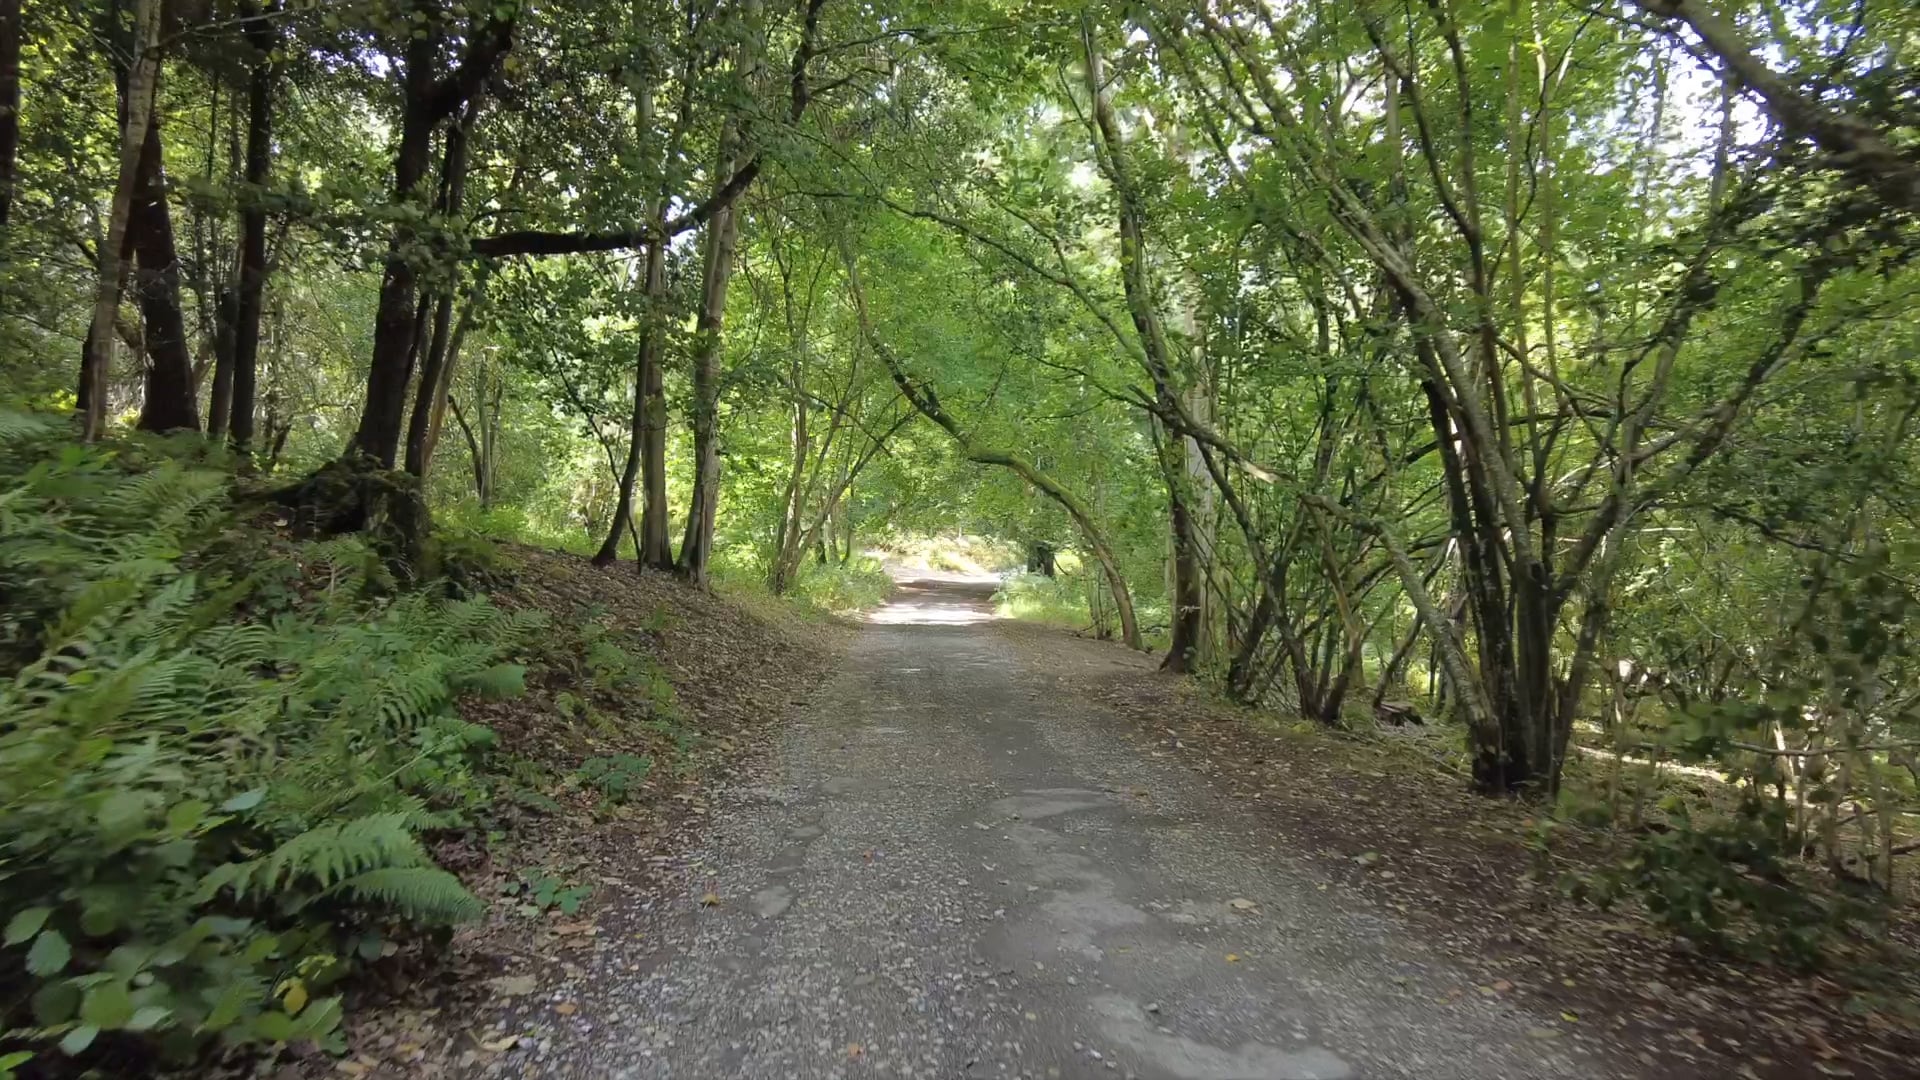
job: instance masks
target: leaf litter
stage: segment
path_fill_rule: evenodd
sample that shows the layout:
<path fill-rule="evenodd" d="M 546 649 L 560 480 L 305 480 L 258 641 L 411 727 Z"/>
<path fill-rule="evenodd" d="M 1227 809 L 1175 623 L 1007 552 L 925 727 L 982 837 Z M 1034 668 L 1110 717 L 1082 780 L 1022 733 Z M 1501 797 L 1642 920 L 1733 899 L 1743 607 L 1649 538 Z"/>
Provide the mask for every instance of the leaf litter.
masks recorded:
<path fill-rule="evenodd" d="M 488 917 L 459 929 L 446 947 L 415 943 L 371 965 L 368 978 L 349 988 L 348 1057 L 336 1060 L 303 1047 L 254 1068 L 281 1080 L 349 1075 L 374 1080 L 473 1076 L 487 1059 L 525 1051 L 534 1041 L 510 1019 L 489 1030 L 473 1030 L 474 1017 L 527 1014 L 518 1001 L 571 1022 L 579 1007 L 542 989 L 581 973 L 567 953 L 596 947 L 607 931 L 592 914 L 597 894 L 643 892 L 676 870 L 679 854 L 691 847 L 709 809 L 705 792 L 740 768 L 780 718 L 831 672 L 855 630 L 843 621 L 801 614 L 779 602 L 715 596 L 625 563 L 599 570 L 580 557 L 528 547 L 502 546 L 515 571 L 491 593 L 497 605 L 545 609 L 556 626 L 600 625 L 615 646 L 655 667 L 671 694 L 654 687 L 597 686 L 584 664 L 530 664 L 525 695 L 516 699 L 460 702 L 463 717 L 494 729 L 502 752 L 528 763 L 550 781 L 498 810 L 497 822 L 436 838 L 434 856 L 479 895 L 496 898 Z M 651 757 L 657 764 L 617 806 L 565 781 L 587 759 L 619 754 Z M 582 910 L 568 913 L 556 905 L 533 917 L 514 888 L 529 873 L 583 891 Z M 702 903 L 721 902 L 710 890 Z"/>
<path fill-rule="evenodd" d="M 1146 756 L 1175 760 L 1266 820 L 1275 848 L 1315 866 L 1328 880 L 1319 887 L 1350 893 L 1355 902 L 1387 910 L 1495 993 L 1553 1019 L 1528 1033 L 1538 1039 L 1574 1038 L 1644 1075 L 1682 1080 L 1727 1075 L 1766 1080 L 1812 1075 L 1895 1079 L 1912 1077 L 1920 1052 L 1920 995 L 1912 973 L 1864 991 L 1829 972 L 1808 973 L 1706 953 L 1623 906 L 1606 913 L 1573 904 L 1531 876 L 1537 857 L 1529 848 L 1529 806 L 1473 796 L 1461 777 L 1442 768 L 1422 749 L 1275 719 L 1216 699 L 1188 681 L 1171 679 L 1119 648 L 1032 624 L 1008 623 L 1002 631 L 1040 652 L 1062 691 L 1105 706 L 1120 730 Z M 1916 915 L 1910 902 L 1902 928 L 1911 939 Z M 1473 990 L 1464 986 L 1439 1000 L 1457 1001 Z M 1578 859 L 1582 851 L 1555 852 L 1557 861 Z"/>

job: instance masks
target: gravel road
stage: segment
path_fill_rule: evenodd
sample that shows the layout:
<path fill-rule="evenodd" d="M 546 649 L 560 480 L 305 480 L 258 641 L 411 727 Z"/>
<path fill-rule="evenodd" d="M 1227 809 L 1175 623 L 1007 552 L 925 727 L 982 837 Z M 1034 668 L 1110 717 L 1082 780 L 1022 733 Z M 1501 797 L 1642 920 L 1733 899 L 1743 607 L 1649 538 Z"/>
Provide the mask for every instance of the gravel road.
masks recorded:
<path fill-rule="evenodd" d="M 600 913 L 596 948 L 575 962 L 554 961 L 540 992 L 511 1000 L 496 1022 L 527 1037 L 490 1065 L 494 1075 L 586 1078 L 1129 1077 L 1181 1080 L 1582 1078 L 1621 1075 L 1560 1035 L 1561 1024 L 1471 991 L 1474 982 L 1396 924 L 1273 847 L 1251 814 L 1175 763 L 1150 759 L 1114 736 L 1111 720 L 1057 688 L 1047 634 L 1009 634 L 989 620 L 988 584 L 926 577 L 906 582 L 893 604 L 875 614 L 836 675 L 787 721 L 743 781 L 715 794 L 705 844 L 668 868 L 666 890 L 615 895 Z M 1058 647 L 1082 663 L 1091 646 L 1062 637 Z"/>

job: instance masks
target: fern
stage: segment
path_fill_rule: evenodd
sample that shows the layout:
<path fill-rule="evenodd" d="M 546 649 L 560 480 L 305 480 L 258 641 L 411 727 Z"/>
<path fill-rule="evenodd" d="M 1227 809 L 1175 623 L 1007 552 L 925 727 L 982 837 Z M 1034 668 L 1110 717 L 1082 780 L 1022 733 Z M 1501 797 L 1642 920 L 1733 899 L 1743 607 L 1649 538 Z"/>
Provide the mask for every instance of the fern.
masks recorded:
<path fill-rule="evenodd" d="M 409 814 L 385 813 L 318 827 L 291 839 L 263 858 L 218 866 L 202 878 L 200 896 L 209 899 L 225 888 L 238 898 L 285 894 L 298 885 L 315 885 L 323 896 L 344 896 L 390 908 L 404 917 L 420 922 L 457 922 L 477 916 L 484 908 L 451 874 L 432 866 L 411 831 Z"/>
<path fill-rule="evenodd" d="M 333 893 L 349 895 L 363 902 L 388 907 L 417 922 L 446 924 L 471 920 L 484 912 L 485 906 L 450 874 L 435 867 L 416 866 L 375 869 L 347 879 L 334 888 Z"/>
<path fill-rule="evenodd" d="M 26 440 L 42 438 L 56 434 L 63 425 L 55 417 L 45 414 L 29 413 L 11 409 L 0 409 L 0 444 L 9 447 Z"/>
<path fill-rule="evenodd" d="M 383 598 L 385 568 L 356 540 L 304 546 L 293 558 L 231 517 L 228 474 L 153 458 L 151 445 L 74 447 L 48 426 L 0 412 L 0 667 L 0 911 L 37 913 L 30 937 L 1 947 L 0 968 L 25 972 L 23 954 L 45 931 L 57 941 L 0 1011 L 0 1029 L 63 1030 L 88 988 L 106 979 L 140 979 L 141 994 L 169 1010 L 169 1030 L 242 1042 L 287 1038 L 270 989 L 303 965 L 330 966 L 355 947 L 346 929 L 387 917 L 434 925 L 475 917 L 483 906 L 421 848 L 420 830 L 452 825 L 492 795 L 477 764 L 494 743 L 490 729 L 461 721 L 452 705 L 461 693 L 517 693 L 523 670 L 507 661 L 542 623 L 538 614 L 504 612 L 482 599 L 449 601 L 424 592 Z M 322 1037 L 338 1019 L 316 1003 L 300 1014 Z"/>
<path fill-rule="evenodd" d="M 245 862 L 225 864 L 208 873 L 202 882 L 202 895 L 211 896 L 222 888 L 230 888 L 237 897 L 275 892 L 304 877 L 325 890 L 347 878 L 378 868 L 417 867 L 427 861 L 409 827 L 406 814 L 373 814 L 344 822 L 318 826 L 285 842 L 267 856 Z"/>

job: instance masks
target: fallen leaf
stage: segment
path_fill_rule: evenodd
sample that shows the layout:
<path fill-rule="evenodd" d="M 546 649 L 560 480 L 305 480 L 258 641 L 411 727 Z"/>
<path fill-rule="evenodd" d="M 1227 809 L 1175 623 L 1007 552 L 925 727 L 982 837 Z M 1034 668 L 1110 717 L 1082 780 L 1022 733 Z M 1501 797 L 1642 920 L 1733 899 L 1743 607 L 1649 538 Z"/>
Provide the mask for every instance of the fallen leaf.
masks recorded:
<path fill-rule="evenodd" d="M 482 1049 L 493 1053 L 497 1053 L 512 1049 L 520 1042 L 522 1037 L 517 1034 L 508 1034 L 497 1039 L 488 1041 L 482 1041 L 480 1045 Z"/>
<path fill-rule="evenodd" d="M 532 975 L 518 975 L 516 976 L 502 976 L 488 980 L 487 985 L 497 993 L 503 996 L 520 996 L 534 992 L 537 988 L 537 978 Z"/>
<path fill-rule="evenodd" d="M 565 1016 L 573 1015 L 577 1010 L 577 1005 L 571 1002 L 563 1002 L 555 1005 L 554 1010 L 558 1015 Z"/>
<path fill-rule="evenodd" d="M 1560 1014 L 1563 1020 L 1570 1022 L 1576 1022 L 1580 1019 L 1574 1011 L 1562 1011 Z"/>
<path fill-rule="evenodd" d="M 710 907 L 717 906 L 722 902 L 720 897 L 716 892 L 709 891 L 700 898 L 700 905 Z"/>
<path fill-rule="evenodd" d="M 1231 963 L 1236 963 L 1240 962 L 1241 958 L 1238 953 L 1228 953 L 1225 957 L 1226 962 Z"/>

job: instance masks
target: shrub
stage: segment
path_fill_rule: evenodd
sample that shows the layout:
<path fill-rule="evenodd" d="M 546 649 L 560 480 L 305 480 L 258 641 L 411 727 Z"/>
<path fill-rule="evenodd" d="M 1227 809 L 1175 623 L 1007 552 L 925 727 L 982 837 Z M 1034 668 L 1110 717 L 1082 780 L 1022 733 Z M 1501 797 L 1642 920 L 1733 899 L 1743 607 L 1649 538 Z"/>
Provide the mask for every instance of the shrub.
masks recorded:
<path fill-rule="evenodd" d="M 1073 576 L 1050 577 L 1038 574 L 1017 573 L 1008 575 L 994 595 L 996 610 L 1001 617 L 1032 621 L 1072 628 L 1084 627 L 1091 621 L 1086 596 L 1085 583 Z"/>
<path fill-rule="evenodd" d="M 225 473 L 176 461 L 144 444 L 73 447 L 55 427 L 7 415 L 0 422 L 0 719 L 0 899 L 9 916 L 0 953 L 8 1037 L 41 1054 L 51 1045 L 77 1055 L 104 1038 L 144 1040 L 177 1057 L 217 1042 L 336 1041 L 341 1001 L 322 993 L 398 924 L 443 924 L 475 915 L 480 904 L 422 850 L 420 829 L 461 819 L 486 795 L 473 763 L 491 744 L 491 732 L 458 719 L 452 703 L 461 692 L 513 694 L 521 671 L 502 659 L 539 621 L 502 612 L 484 601 L 385 595 L 379 558 L 352 541 L 292 547 L 236 518 Z"/>
<path fill-rule="evenodd" d="M 878 606 L 886 601 L 893 588 L 893 582 L 878 559 L 863 556 L 853 556 L 843 563 L 806 563 L 795 586 L 795 595 L 806 604 L 822 610 L 834 612 L 855 612 Z"/>

